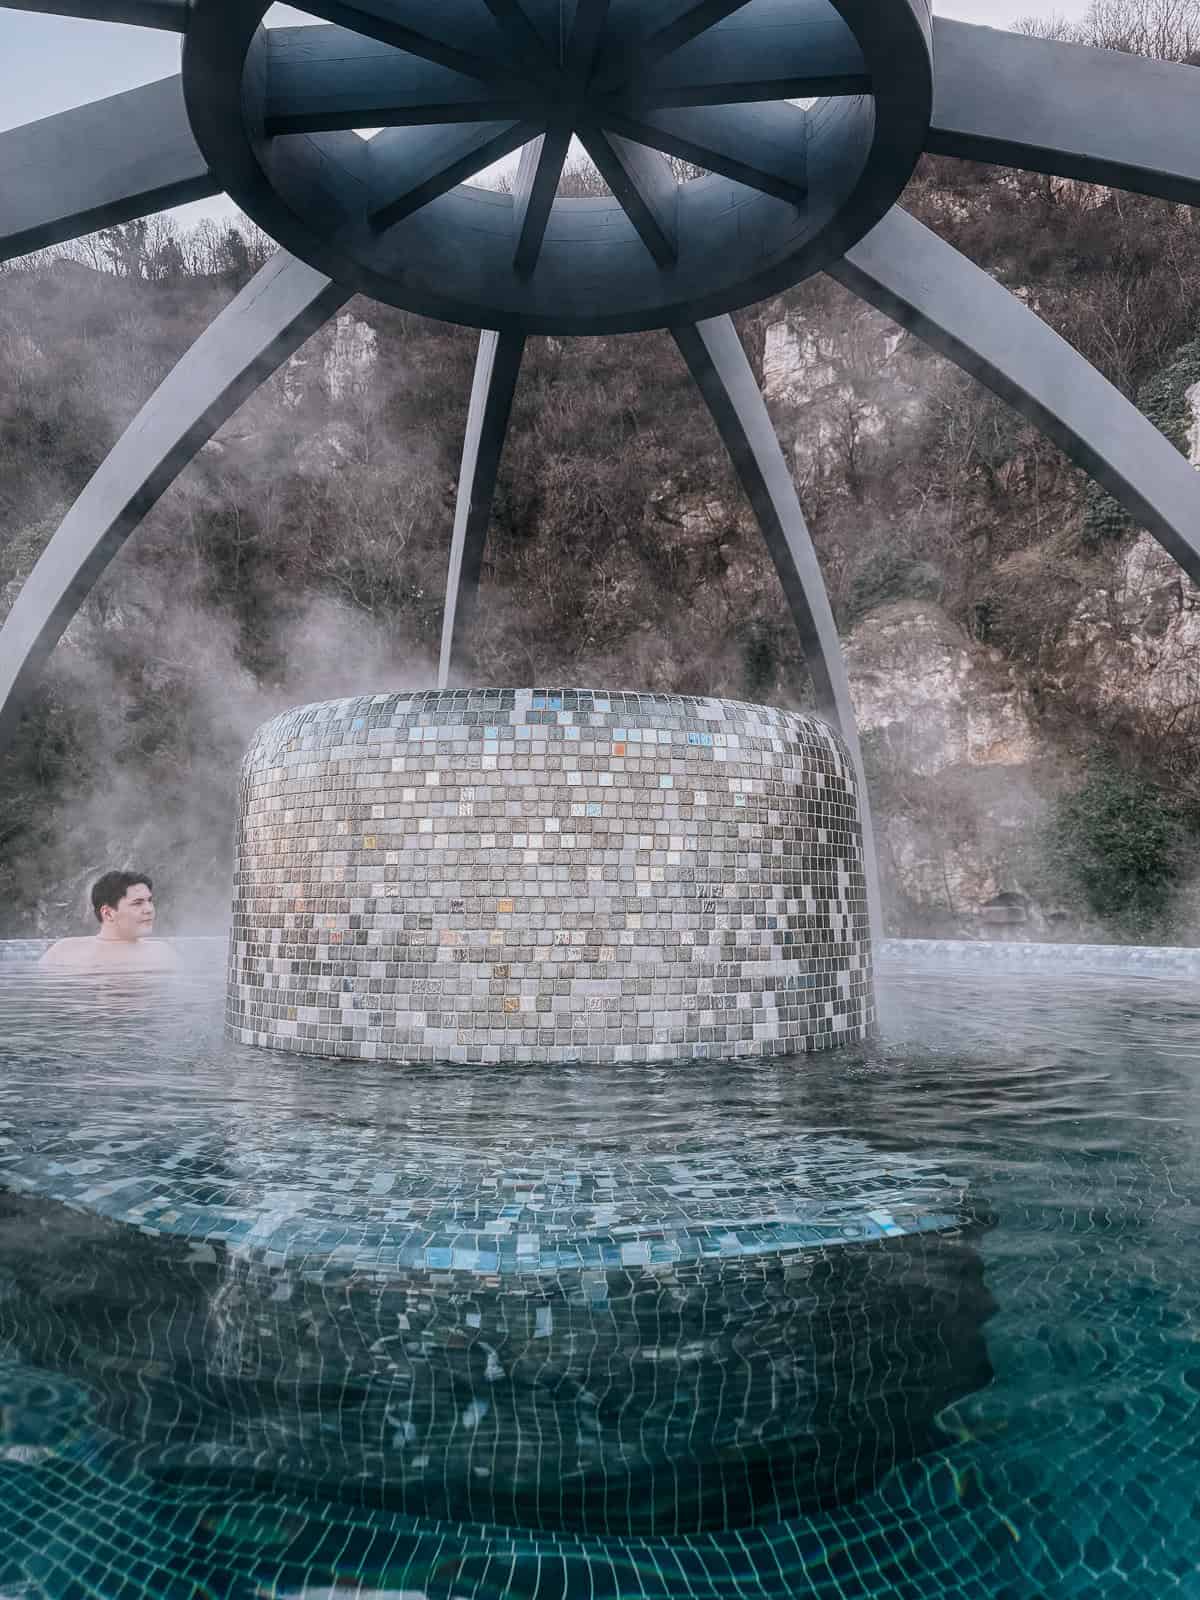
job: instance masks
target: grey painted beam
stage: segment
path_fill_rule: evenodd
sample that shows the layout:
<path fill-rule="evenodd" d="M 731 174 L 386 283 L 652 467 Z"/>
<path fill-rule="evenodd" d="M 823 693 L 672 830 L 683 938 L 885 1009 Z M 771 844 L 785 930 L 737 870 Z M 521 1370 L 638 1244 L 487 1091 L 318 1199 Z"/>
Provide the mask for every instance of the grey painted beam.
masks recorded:
<path fill-rule="evenodd" d="M 559 69 L 576 89 L 587 83 L 608 15 L 609 0 L 485 0 L 492 15 L 521 31 L 540 69 Z"/>
<path fill-rule="evenodd" d="M 12 735 L 25 697 L 59 637 L 113 557 L 169 484 L 240 403 L 346 301 L 349 294 L 309 267 L 279 251 L 199 338 L 142 408 L 78 497 L 26 580 L 0 632 L 0 747 Z"/>
<path fill-rule="evenodd" d="M 897 207 L 831 270 L 831 275 L 973 375 L 1043 429 L 1051 439 L 1123 504 L 1133 518 L 1153 533 L 1194 582 L 1200 585 L 1200 477 L 1182 454 L 1120 392 L 1007 289 Z"/>
<path fill-rule="evenodd" d="M 578 89 L 587 81 L 608 14 L 610 0 L 483 0 L 492 14 L 522 40 L 526 61 L 545 76 L 548 87 L 562 89 L 564 78 Z"/>
<path fill-rule="evenodd" d="M 858 40 L 876 92 L 823 100 L 809 113 L 785 103 L 653 108 L 628 113 L 590 88 L 581 93 L 555 60 L 536 87 L 543 102 L 534 138 L 554 129 L 537 164 L 527 159 L 517 203 L 459 182 L 440 186 L 440 175 L 462 158 L 455 180 L 470 175 L 470 153 L 432 143 L 433 126 L 405 129 L 399 141 L 364 143 L 346 129 L 263 138 L 269 45 L 254 0 L 191 0 L 193 12 L 182 50 L 186 99 L 196 139 L 227 193 L 288 249 L 340 282 L 409 310 L 469 325 L 542 333 L 599 334 L 695 322 L 784 289 L 826 265 L 881 217 L 899 194 L 924 146 L 932 94 L 928 0 L 829 0 Z M 559 152 L 568 126 L 592 129 L 693 161 L 712 175 L 677 196 L 678 254 L 668 271 L 661 215 L 653 255 L 643 241 L 654 222 L 650 193 L 621 185 L 622 197 L 637 213 L 642 235 L 617 198 L 552 205 Z M 667 27 L 698 12 L 678 0 L 610 1 L 600 49 L 637 34 L 647 17 Z M 570 0 L 519 0 L 520 13 L 561 50 Z M 434 0 L 368 0 L 393 12 L 392 26 L 451 27 Z M 744 24 L 773 29 L 779 18 L 808 13 L 810 0 L 749 0 Z M 510 61 L 514 46 L 481 0 L 471 0 L 476 28 L 491 29 Z M 325 11 L 348 0 L 313 0 Z"/>
<path fill-rule="evenodd" d="M 438 686 L 445 689 L 454 663 L 461 657 L 463 641 L 474 614 L 485 543 L 493 505 L 498 468 L 509 425 L 513 397 L 524 350 L 524 335 L 484 331 L 481 335 L 469 405 L 450 554 L 440 652 Z"/>
<path fill-rule="evenodd" d="M 657 152 L 598 129 L 580 130 L 582 142 L 597 168 L 637 230 L 639 235 L 660 267 L 670 267 L 678 258 L 678 210 L 679 186 L 666 159 Z"/>
<path fill-rule="evenodd" d="M 933 24 L 937 67 L 933 112 L 926 148 L 934 153 L 1008 165 L 1123 188 L 1189 204 L 1200 204 L 1200 69 L 1000 31 L 936 17 Z"/>
<path fill-rule="evenodd" d="M 873 939 L 882 938 L 882 920 L 873 831 L 858 734 L 841 647 L 820 569 L 788 466 L 753 373 L 730 316 L 725 316 L 671 331 L 708 406 L 758 520 L 797 626 L 821 715 L 835 727 L 848 747 L 859 786 L 868 904 Z"/>
<path fill-rule="evenodd" d="M 178 75 L 0 133 L 0 261 L 220 191 L 193 137 L 186 113 Z"/>
<path fill-rule="evenodd" d="M 389 0 L 305 0 L 304 11 L 455 71 L 487 80 L 508 81 L 517 68 L 501 34 L 477 0 L 405 0 L 401 18 Z"/>
<path fill-rule="evenodd" d="M 370 143 L 367 154 L 369 220 L 373 228 L 383 230 L 403 220 L 484 168 L 521 148 L 540 134 L 542 124 L 497 122 L 464 126 L 448 125 L 420 131 L 399 130 L 380 133 Z"/>
<path fill-rule="evenodd" d="M 267 87 L 263 122 L 267 135 L 359 128 L 481 122 L 535 117 L 540 105 L 518 78 L 506 85 L 462 74 L 337 26 L 274 28 L 267 32 Z"/>
<path fill-rule="evenodd" d="M 870 92 L 871 79 L 855 36 L 826 0 L 793 0 L 764 14 L 761 4 L 736 14 L 647 70 L 636 70 L 620 92 L 621 102 L 634 106 L 684 106 L 730 104 L 815 96 L 849 95 Z"/>
<path fill-rule="evenodd" d="M 553 89 L 559 76 L 559 7 L 556 0 L 553 5 L 552 34 L 550 17 L 538 19 L 547 22 L 545 30 L 537 26 L 534 17 L 546 7 L 531 8 L 521 0 L 483 0 L 483 4 L 492 15 L 507 40 L 510 51 L 528 76 Z"/>
<path fill-rule="evenodd" d="M 803 110 L 784 104 L 749 104 L 605 114 L 604 124 L 611 132 L 691 162 L 799 207 L 807 197 L 807 119 Z"/>
<path fill-rule="evenodd" d="M 57 15 L 182 32 L 186 30 L 189 14 L 188 0 L 5 0 L 5 8 Z"/>
<path fill-rule="evenodd" d="M 632 70 L 644 71 L 748 4 L 748 0 L 615 0 L 612 9 L 614 43 L 609 51 L 604 52 L 597 67 L 595 88 L 602 93 L 619 87 Z"/>
<path fill-rule="evenodd" d="M 569 148 L 572 130 L 570 126 L 555 126 L 523 149 L 514 186 L 514 268 L 518 275 L 528 275 L 535 269 L 540 254 L 551 211 Z"/>
<path fill-rule="evenodd" d="M 642 12 L 644 17 L 642 39 L 639 49 L 641 59 L 648 61 L 680 49 L 689 42 L 744 7 L 748 0 L 682 0 L 657 0 L 656 4 L 643 5 Z"/>
<path fill-rule="evenodd" d="M 564 38 L 563 43 L 563 64 L 567 77 L 573 82 L 581 84 L 586 82 L 591 73 L 610 8 L 610 0 L 565 0 L 563 15 Z"/>

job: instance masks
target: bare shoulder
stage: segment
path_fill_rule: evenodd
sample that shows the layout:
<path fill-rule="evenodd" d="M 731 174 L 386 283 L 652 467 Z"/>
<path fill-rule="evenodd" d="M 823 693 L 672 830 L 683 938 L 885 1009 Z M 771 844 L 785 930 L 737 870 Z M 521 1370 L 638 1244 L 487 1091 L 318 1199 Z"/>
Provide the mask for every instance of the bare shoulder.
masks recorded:
<path fill-rule="evenodd" d="M 38 965 L 42 967 L 73 966 L 91 963 L 94 958 L 93 948 L 96 942 L 94 937 L 73 936 L 59 940 L 48 948 L 39 959 Z"/>
<path fill-rule="evenodd" d="M 147 965 L 164 969 L 176 969 L 180 964 L 178 952 L 171 942 L 165 939 L 149 938 L 139 942 L 138 950 L 140 955 L 145 957 Z"/>
<path fill-rule="evenodd" d="M 166 939 L 146 939 L 133 942 L 104 941 L 94 936 L 76 936 L 60 940 L 46 951 L 38 961 L 41 968 L 90 972 L 123 971 L 175 971 L 180 965 L 175 947 Z"/>

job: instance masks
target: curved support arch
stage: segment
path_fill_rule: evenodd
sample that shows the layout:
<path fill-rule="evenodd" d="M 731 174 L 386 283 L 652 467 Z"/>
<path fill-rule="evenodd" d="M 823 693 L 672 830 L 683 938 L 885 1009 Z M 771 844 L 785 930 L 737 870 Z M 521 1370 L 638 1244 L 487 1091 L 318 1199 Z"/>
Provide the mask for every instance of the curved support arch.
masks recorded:
<path fill-rule="evenodd" d="M 1007 165 L 1122 188 L 1188 204 L 1200 204 L 1200 71 L 1192 67 L 987 28 L 938 17 L 932 24 L 937 67 L 932 119 L 925 147 L 933 153 Z"/>
<path fill-rule="evenodd" d="M 1098 371 L 1002 285 L 897 207 L 830 272 L 836 279 L 971 374 L 1039 426 L 1067 454 L 1115 497 L 1138 523 L 1148 528 L 1191 578 L 1200 585 L 1200 476 L 1167 438 Z"/>
<path fill-rule="evenodd" d="M 474 612 L 485 543 L 493 504 L 498 468 L 510 420 L 512 402 L 525 344 L 523 334 L 484 331 L 480 338 L 469 407 L 457 495 L 442 628 L 438 682 L 439 689 L 446 689 L 453 662 L 460 656 L 464 638 Z"/>
<path fill-rule="evenodd" d="M 4 0 L 6 8 L 99 21 L 146 27 L 170 31 L 185 32 L 189 14 L 189 0 Z"/>
<path fill-rule="evenodd" d="M 179 75 L 0 133 L 0 261 L 183 203 L 212 196 L 221 190 L 191 134 Z"/>
<path fill-rule="evenodd" d="M 873 830 L 860 746 L 843 655 L 823 579 L 790 472 L 761 393 L 731 318 L 725 315 L 672 333 L 706 402 L 761 527 L 796 623 L 814 686 L 818 709 L 847 744 L 858 781 L 869 916 L 873 941 L 882 939 L 882 918 Z"/>
<path fill-rule="evenodd" d="M 173 479 L 240 404 L 349 298 L 349 294 L 312 269 L 279 251 L 190 348 L 142 408 L 78 497 L 26 580 L 0 632 L 0 748 L 12 734 L 27 693 L 56 642 L 112 558 Z"/>

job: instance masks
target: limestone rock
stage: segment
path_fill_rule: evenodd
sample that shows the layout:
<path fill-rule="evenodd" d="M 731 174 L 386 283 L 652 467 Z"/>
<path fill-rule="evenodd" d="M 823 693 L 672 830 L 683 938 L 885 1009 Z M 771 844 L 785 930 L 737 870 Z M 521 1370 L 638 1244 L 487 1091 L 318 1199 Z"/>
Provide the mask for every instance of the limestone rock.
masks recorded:
<path fill-rule="evenodd" d="M 881 734 L 881 740 L 909 772 L 931 777 L 948 767 L 997 765 L 1010 767 L 1032 762 L 1039 753 L 1025 694 L 1012 671 L 1004 666 L 998 653 L 973 644 L 934 603 L 910 601 L 891 604 L 867 616 L 845 644 L 852 695 L 861 732 Z"/>
<path fill-rule="evenodd" d="M 367 323 L 343 312 L 336 320 L 323 364 L 324 383 L 331 400 L 338 401 L 364 391 L 377 360 L 377 339 L 374 329 Z"/>
<path fill-rule="evenodd" d="M 885 440 L 895 428 L 914 422 L 921 409 L 920 389 L 908 369 L 908 336 L 878 314 L 864 309 L 841 323 L 827 319 L 798 326 L 787 317 L 769 325 L 764 335 L 763 386 L 768 401 L 793 409 L 793 416 L 782 423 L 781 436 L 791 453 L 794 474 L 800 482 L 829 471 L 831 461 L 851 465 L 872 442 Z"/>
<path fill-rule="evenodd" d="M 378 358 L 377 335 L 370 324 L 345 312 L 311 339 L 285 363 L 278 379 L 280 397 L 285 405 L 294 408 L 301 404 L 307 391 L 317 384 L 328 399 L 336 403 L 365 393 Z"/>
<path fill-rule="evenodd" d="M 1200 698 L 1200 592 L 1150 533 L 1142 532 L 1122 551 L 1109 587 L 1087 598 L 1076 610 L 1067 636 L 1072 676 L 1087 686 L 1096 708 L 1132 722 L 1142 733 L 1170 729 L 1178 733 L 1196 726 L 1195 708 Z"/>
<path fill-rule="evenodd" d="M 936 604 L 907 600 L 889 605 L 865 617 L 845 644 L 852 699 L 878 787 L 873 799 L 883 884 L 895 918 L 910 930 L 964 937 L 1026 937 L 1046 931 L 1050 921 L 1038 903 L 1033 844 L 1045 805 L 1033 773 L 1042 750 L 1024 686 L 996 653 L 968 639 Z"/>
<path fill-rule="evenodd" d="M 821 339 L 814 333 L 801 333 L 786 318 L 766 328 L 763 362 L 763 390 L 769 400 L 796 400 L 808 398 L 837 380 L 838 370 L 831 341 Z"/>

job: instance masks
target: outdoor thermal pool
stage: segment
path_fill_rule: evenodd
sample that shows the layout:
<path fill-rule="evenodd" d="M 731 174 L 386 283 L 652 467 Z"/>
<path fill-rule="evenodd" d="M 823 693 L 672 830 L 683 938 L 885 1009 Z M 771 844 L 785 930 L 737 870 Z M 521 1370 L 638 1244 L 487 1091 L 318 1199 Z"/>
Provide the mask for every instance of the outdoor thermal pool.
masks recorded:
<path fill-rule="evenodd" d="M 1014 949 L 891 946 L 881 952 L 881 1038 L 868 1045 L 799 1060 L 665 1066 L 413 1068 L 310 1060 L 231 1044 L 222 1035 L 223 949 L 203 955 L 187 978 L 61 979 L 0 962 L 0 1596 L 57 1597 L 595 1597 L 1200 1595 L 1200 1010 L 1195 956 L 1055 951 L 1050 964 Z"/>

